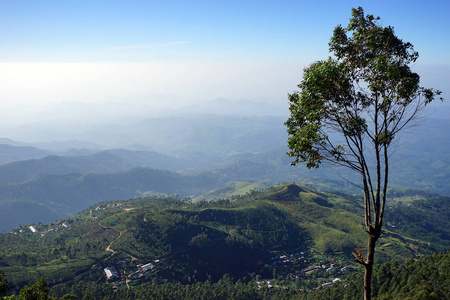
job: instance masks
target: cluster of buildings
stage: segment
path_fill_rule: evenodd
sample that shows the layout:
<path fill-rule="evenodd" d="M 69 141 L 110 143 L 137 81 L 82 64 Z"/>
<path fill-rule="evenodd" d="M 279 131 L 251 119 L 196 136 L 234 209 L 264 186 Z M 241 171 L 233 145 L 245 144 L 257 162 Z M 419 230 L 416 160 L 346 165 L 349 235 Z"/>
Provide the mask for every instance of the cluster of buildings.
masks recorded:
<path fill-rule="evenodd" d="M 334 278 L 331 282 L 327 282 L 322 284 L 322 287 L 330 286 L 338 282 L 341 282 L 341 279 L 339 278 Z"/>
<path fill-rule="evenodd" d="M 143 277 L 145 272 L 152 270 L 156 267 L 153 263 L 146 263 L 148 264 L 141 265 L 137 265 L 138 269 L 138 270 L 132 273 L 125 278 L 127 279 L 133 279 Z M 119 275 L 114 266 L 103 269 L 106 276 L 107 280 L 111 280 L 115 278 Z M 155 260 L 154 263 L 160 262 L 159 261 L 159 260 Z"/>
<path fill-rule="evenodd" d="M 126 278 L 131 279 L 138 278 L 144 276 L 144 273 L 147 271 L 154 269 L 155 266 L 151 263 L 150 263 L 140 266 L 138 270 L 127 276 L 129 277 Z"/>
<path fill-rule="evenodd" d="M 21 234 L 29 231 L 25 229 L 20 229 L 16 231 L 11 231 L 10 234 L 15 235 Z M 29 230 L 33 233 L 36 233 L 40 231 L 34 226 L 28 226 Z"/>
<path fill-rule="evenodd" d="M 53 228 L 48 229 L 41 232 L 41 235 L 44 235 L 51 232 L 56 231 L 60 228 L 66 228 L 68 227 L 68 223 L 66 222 L 59 222 L 61 223 L 55 224 L 57 225 Z"/>
<path fill-rule="evenodd" d="M 292 254 L 286 255 L 282 255 L 271 257 L 272 265 L 275 266 L 286 266 L 289 264 L 299 267 L 299 271 L 296 271 L 289 274 L 290 278 L 293 279 L 305 276 L 319 270 L 322 270 L 318 277 L 322 277 L 324 278 L 320 286 L 315 289 L 317 289 L 328 286 L 330 286 L 338 282 L 341 282 L 341 279 L 336 277 L 337 278 L 330 277 L 335 274 L 346 272 L 349 268 L 346 266 L 339 266 L 335 263 L 327 263 L 322 261 L 318 261 L 318 257 L 309 258 L 307 259 L 308 254 L 303 252 L 298 252 Z M 266 288 L 269 289 L 276 288 L 276 286 L 271 285 L 270 282 L 266 281 Z M 260 281 L 262 282 L 257 282 L 259 288 L 263 288 L 264 281 Z M 315 260 L 315 265 L 310 263 Z M 304 268 L 300 269 L 301 265 Z M 342 260 L 336 260 L 339 262 Z M 308 266 L 308 261 L 310 262 Z"/>
<path fill-rule="evenodd" d="M 121 203 L 115 203 L 117 204 L 112 204 L 100 205 L 95 208 L 95 211 L 97 211 L 109 209 L 118 208 L 123 206 L 125 204 Z"/>
<path fill-rule="evenodd" d="M 33 233 L 41 233 L 41 235 L 44 235 L 53 231 L 57 231 L 60 228 L 66 228 L 69 226 L 67 221 L 57 223 L 53 228 L 50 228 L 46 230 L 39 231 L 36 227 L 37 226 L 32 225 L 27 228 Z M 26 229 L 20 229 L 16 231 L 11 231 L 10 234 L 15 235 L 24 233 L 29 231 L 28 230 Z"/>
<path fill-rule="evenodd" d="M 309 274 L 321 268 L 325 268 L 326 269 L 325 272 L 327 273 L 331 273 L 329 272 L 334 271 L 337 266 L 336 264 L 331 264 L 329 268 L 325 264 L 321 266 L 316 265 L 312 265 L 305 268 L 298 272 L 291 273 L 289 274 L 291 278 L 296 278 L 304 274 Z M 344 272 L 348 270 L 348 267 L 346 266 L 342 267 L 340 269 L 341 272 Z"/>
<path fill-rule="evenodd" d="M 267 288 L 269 290 L 271 290 L 275 288 L 275 287 L 279 288 L 277 287 L 279 286 L 273 286 L 270 281 L 266 281 L 262 280 L 263 281 L 258 281 L 256 282 L 257 284 L 258 289 Z"/>
<path fill-rule="evenodd" d="M 306 253 L 302 252 L 298 252 L 293 254 L 287 255 L 275 256 L 271 258 L 272 262 L 273 265 L 282 264 L 287 264 L 292 262 L 291 260 L 297 259 L 301 262 L 306 262 L 304 254 Z"/>

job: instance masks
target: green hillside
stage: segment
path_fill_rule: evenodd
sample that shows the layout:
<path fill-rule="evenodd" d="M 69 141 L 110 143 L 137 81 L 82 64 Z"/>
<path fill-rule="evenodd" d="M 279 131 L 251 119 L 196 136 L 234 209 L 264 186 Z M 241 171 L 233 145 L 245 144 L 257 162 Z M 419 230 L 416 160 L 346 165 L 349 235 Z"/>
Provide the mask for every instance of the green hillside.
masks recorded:
<path fill-rule="evenodd" d="M 47 225 L 34 225 L 35 233 L 31 232 L 29 225 L 0 236 L 0 268 L 16 291 L 43 276 L 51 288 L 52 293 L 59 295 L 81 291 L 92 284 L 112 288 L 127 289 L 132 286 L 138 287 L 147 282 L 178 282 L 182 284 L 221 280 L 225 274 L 246 281 L 261 278 L 271 279 L 286 287 L 297 286 L 306 289 L 317 287 L 317 279 L 330 280 L 332 276 L 345 278 L 360 268 L 352 262 L 351 250 L 365 245 L 366 235 L 362 228 L 361 202 L 359 198 L 329 193 L 319 193 L 302 186 L 289 184 L 268 188 L 264 191 L 252 191 L 243 196 L 235 195 L 228 199 L 195 202 L 162 197 L 142 198 L 126 201 L 104 202 L 91 207 L 75 217 Z M 390 215 L 386 216 L 389 223 L 378 245 L 377 256 L 378 263 L 393 259 L 399 261 L 449 249 L 450 245 L 449 206 L 448 198 L 427 196 L 425 200 L 411 201 L 408 205 L 395 199 L 391 201 Z M 104 269 L 113 266 L 118 275 L 107 281 Z M 140 265 L 153 263 L 151 270 L 136 273 Z M 310 275 L 301 271 L 312 266 L 319 267 Z M 335 271 L 325 272 L 333 264 Z M 437 224 L 444 224 L 435 234 Z"/>
<path fill-rule="evenodd" d="M 216 189 L 202 195 L 198 197 L 192 199 L 193 202 L 204 201 L 209 201 L 214 200 L 223 199 L 235 196 L 244 195 L 253 191 L 260 190 L 264 190 L 267 186 L 266 184 L 258 182 L 236 182 L 238 183 L 233 183 L 222 188 Z"/>

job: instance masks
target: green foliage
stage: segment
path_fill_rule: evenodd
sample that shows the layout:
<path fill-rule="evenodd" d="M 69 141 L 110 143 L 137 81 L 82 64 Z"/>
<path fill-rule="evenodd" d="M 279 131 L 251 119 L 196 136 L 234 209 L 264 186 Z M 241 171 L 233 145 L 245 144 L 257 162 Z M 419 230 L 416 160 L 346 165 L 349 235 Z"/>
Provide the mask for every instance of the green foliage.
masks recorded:
<path fill-rule="evenodd" d="M 37 282 L 29 287 L 25 287 L 20 291 L 18 299 L 21 300 L 45 300 L 49 299 L 49 290 L 48 292 L 47 284 L 43 278 L 41 276 Z"/>
<path fill-rule="evenodd" d="M 47 282 L 45 281 L 43 277 L 40 277 L 37 282 L 30 286 L 26 286 L 21 289 L 18 296 L 12 295 L 1 299 L 18 300 L 60 300 L 58 299 L 65 300 L 75 300 L 76 296 L 72 294 L 65 294 L 60 298 L 56 298 L 49 296 L 49 291 Z"/>
<path fill-rule="evenodd" d="M 7 234 L 0 235 L 0 266 L 13 288 L 11 292 L 17 294 L 25 286 L 37 281 L 42 276 L 51 284 L 51 295 L 59 297 L 73 293 L 80 299 L 88 295 L 95 299 L 116 293 L 124 296 L 122 289 L 127 290 L 125 283 L 115 293 L 103 272 L 104 268 L 114 266 L 118 273 L 128 275 L 138 270 L 137 265 L 159 260 L 156 269 L 128 282 L 132 289 L 148 286 L 155 280 L 158 285 L 169 284 L 164 288 L 193 287 L 208 282 L 215 285 L 227 273 L 235 279 L 254 278 L 258 275 L 264 278 L 276 278 L 277 284 L 291 287 L 296 281 L 285 278 L 291 273 L 332 257 L 338 257 L 345 265 L 352 266 L 351 251 L 364 244 L 366 237 L 361 228 L 361 206 L 359 197 L 333 193 L 320 193 L 301 186 L 286 184 L 230 198 L 214 201 L 193 203 L 165 197 L 141 198 L 125 201 L 103 202 L 88 209 L 71 219 L 47 225 L 34 225 L 40 233 L 32 233 L 26 226 Z M 387 219 L 392 226 L 387 226 L 380 243 L 377 259 L 380 263 L 394 258 L 399 261 L 448 248 L 449 225 L 438 228 L 439 222 L 448 222 L 449 203 L 448 198 L 421 193 L 414 195 L 412 191 L 397 191 L 392 204 L 393 214 L 388 210 Z M 327 276 L 324 268 L 297 283 L 303 289 L 318 287 L 317 280 Z M 308 253 L 307 262 L 294 257 L 286 264 L 273 265 L 271 258 L 301 251 Z M 407 222 L 415 226 L 403 226 L 403 219 L 408 217 Z M 404 196 L 417 200 L 403 201 Z M 433 234 L 427 230 L 437 230 L 438 234 Z M 256 297 L 267 297 L 258 293 Z"/>
<path fill-rule="evenodd" d="M 434 246 L 437 251 L 444 251 L 450 248 L 450 233 L 445 229 L 450 227 L 450 220 L 448 216 L 450 215 L 450 209 L 448 205 L 449 198 L 437 196 L 431 197 L 429 196 L 424 199 L 416 200 L 406 204 L 401 204 L 389 206 L 386 215 L 386 220 L 391 226 L 390 230 L 394 228 L 396 232 L 409 236 L 414 237 L 414 239 L 420 240 Z M 416 221 L 420 218 L 420 222 Z"/>
<path fill-rule="evenodd" d="M 288 129 L 289 137 L 288 141 L 290 150 L 289 155 L 296 158 L 293 164 L 304 162 L 308 168 L 317 168 L 322 161 L 334 162 L 361 172 L 365 172 L 362 166 L 364 155 L 364 146 L 380 149 L 381 146 L 389 146 L 397 133 L 409 123 L 425 105 L 432 101 L 441 92 L 419 87 L 419 75 L 411 71 L 409 67 L 418 57 L 418 53 L 413 50 L 412 44 L 404 42 L 395 35 L 392 27 L 381 27 L 377 19 L 370 15 L 365 16 L 363 8 L 353 9 L 349 25 L 345 28 L 339 25 L 335 29 L 329 44 L 330 52 L 334 53 L 335 58 L 316 62 L 304 69 L 303 78 L 299 85 L 300 91 L 289 95 L 291 117 L 285 123 Z M 336 140 L 335 133 L 341 141 Z"/>
<path fill-rule="evenodd" d="M 206 201 L 223 199 L 228 198 L 235 196 L 245 195 L 254 191 L 259 190 L 263 190 L 267 187 L 265 184 L 257 182 L 237 182 L 239 183 L 234 183 L 223 188 L 217 189 L 202 195 L 191 200 L 194 202 L 202 201 L 206 200 Z"/>
<path fill-rule="evenodd" d="M 424 256 L 416 260 L 412 259 L 403 264 L 399 264 L 395 262 L 388 262 L 382 265 L 375 266 L 373 272 L 373 286 L 372 293 L 373 299 L 447 299 L 450 294 L 450 259 L 450 252 Z M 308 299 L 361 299 L 363 295 L 361 290 L 356 288 L 362 284 L 363 278 L 362 273 L 357 276 L 352 277 L 338 285 L 327 288 L 315 293 L 308 294 Z"/>
<path fill-rule="evenodd" d="M 293 299 L 297 293 L 291 289 L 281 289 L 269 291 L 266 289 L 258 290 L 255 285 L 254 281 L 235 280 L 226 273 L 217 282 L 206 281 L 189 284 L 181 284 L 177 282 L 161 282 L 154 280 L 133 287 L 129 289 L 118 289 L 114 291 L 105 284 L 89 285 L 84 285 L 78 284 L 72 288 L 76 293 L 78 299 L 109 299 L 113 300 L 140 299 L 234 299 L 262 299 Z"/>
<path fill-rule="evenodd" d="M 69 299 L 196 299 L 302 299 L 306 300 L 323 299 L 337 300 L 346 299 L 362 299 L 362 291 L 357 288 L 363 280 L 363 274 L 360 273 L 341 282 L 328 287 L 322 287 L 314 291 L 310 290 L 299 293 L 298 288 L 288 286 L 273 289 L 263 288 L 258 288 L 254 280 L 235 280 L 225 273 L 216 283 L 208 280 L 187 284 L 181 284 L 177 282 L 170 282 L 154 279 L 148 282 L 133 286 L 133 288 L 113 290 L 109 284 L 103 283 L 88 283 L 76 282 L 69 288 L 52 289 L 54 296 L 49 296 L 49 291 L 46 282 L 41 278 L 34 284 L 21 290 L 18 296 L 9 296 L 4 299 L 41 299 L 46 300 Z M 412 259 L 403 264 L 399 264 L 394 261 L 374 266 L 372 295 L 374 299 L 446 299 L 450 292 L 450 252 L 428 255 L 415 260 Z M 256 280 L 260 281 L 261 277 L 256 276 Z M 300 284 L 301 280 L 297 280 L 295 284 Z"/>
<path fill-rule="evenodd" d="M 3 279 L 4 275 L 3 273 L 0 269 L 0 297 L 2 297 L 6 294 L 7 290 L 7 282 L 5 282 L 4 277 Z"/>

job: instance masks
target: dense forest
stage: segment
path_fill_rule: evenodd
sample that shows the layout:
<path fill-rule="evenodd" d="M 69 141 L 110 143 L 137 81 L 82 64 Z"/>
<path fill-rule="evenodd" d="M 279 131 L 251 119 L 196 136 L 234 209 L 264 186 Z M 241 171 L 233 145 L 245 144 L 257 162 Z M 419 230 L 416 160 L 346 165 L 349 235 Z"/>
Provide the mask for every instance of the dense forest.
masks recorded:
<path fill-rule="evenodd" d="M 85 285 L 79 284 L 73 285 L 68 294 L 58 297 L 49 296 L 49 290 L 43 277 L 29 287 L 22 288 L 18 296 L 14 295 L 4 298 L 9 300 L 20 299 L 38 299 L 42 300 L 73 299 L 206 299 L 296 299 L 301 300 L 328 299 L 332 300 L 351 299 L 361 299 L 362 295 L 360 287 L 363 280 L 361 272 L 341 282 L 314 290 L 307 291 L 297 287 L 271 288 L 270 283 L 264 286 L 254 280 L 235 280 L 226 274 L 219 280 L 215 282 L 208 280 L 191 284 L 183 284 L 176 282 L 159 282 L 155 278 L 153 281 L 136 286 L 130 289 L 123 289 L 115 290 L 108 284 L 93 284 Z M 450 271 L 450 252 L 423 256 L 419 259 L 412 259 L 402 264 L 393 261 L 374 267 L 374 276 L 373 299 L 446 299 L 450 293 L 450 279 L 448 275 Z M 55 289 L 54 295 L 64 291 Z M 5 289 L 0 289 L 0 296 L 5 293 Z"/>

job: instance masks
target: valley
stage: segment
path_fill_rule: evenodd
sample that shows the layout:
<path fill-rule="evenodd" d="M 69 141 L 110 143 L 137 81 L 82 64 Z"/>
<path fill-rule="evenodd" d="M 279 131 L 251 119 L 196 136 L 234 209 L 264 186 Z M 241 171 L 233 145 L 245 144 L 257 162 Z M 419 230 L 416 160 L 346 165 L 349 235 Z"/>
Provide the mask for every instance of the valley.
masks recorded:
<path fill-rule="evenodd" d="M 36 233 L 25 226 L 0 236 L 0 266 L 14 287 L 18 288 L 43 276 L 57 295 L 74 292 L 74 286 L 102 284 L 121 290 L 140 286 L 155 280 L 191 284 L 208 280 L 216 282 L 226 274 L 234 278 L 245 278 L 258 281 L 260 286 L 308 290 L 312 291 L 337 278 L 342 281 L 361 269 L 353 262 L 351 253 L 357 247 L 364 248 L 365 234 L 361 229 L 360 215 L 362 208 L 357 197 L 348 197 L 330 192 L 322 193 L 294 184 L 287 184 L 228 198 L 209 202 L 203 201 L 195 202 L 162 196 L 138 198 L 125 201 L 103 202 L 93 206 L 72 218 L 51 224 L 35 224 Z M 383 263 L 391 260 L 402 261 L 441 251 L 449 248 L 448 198 L 433 197 L 404 203 L 400 198 L 391 204 L 390 214 L 385 217 L 390 224 L 386 229 L 378 249 L 377 263 Z M 109 267 L 116 275 L 108 277 L 104 272 Z M 410 220 L 429 220 L 419 224 Z M 140 267 L 151 264 L 144 272 Z M 408 223 L 403 223 L 401 219 L 407 219 Z"/>

